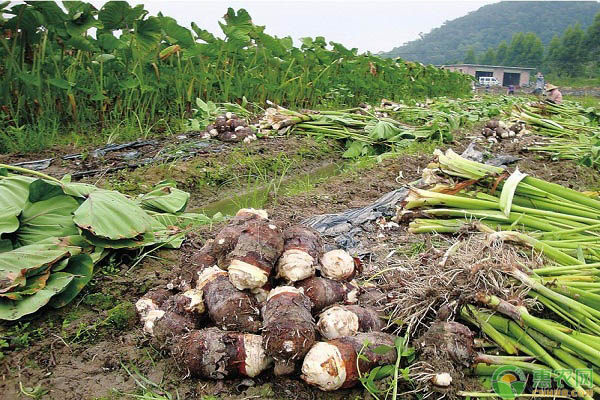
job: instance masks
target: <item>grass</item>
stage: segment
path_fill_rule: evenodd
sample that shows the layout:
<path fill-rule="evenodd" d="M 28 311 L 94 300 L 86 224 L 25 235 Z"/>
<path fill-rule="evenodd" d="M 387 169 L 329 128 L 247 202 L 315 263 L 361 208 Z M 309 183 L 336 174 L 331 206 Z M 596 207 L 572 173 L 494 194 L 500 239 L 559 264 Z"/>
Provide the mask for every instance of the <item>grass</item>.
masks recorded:
<path fill-rule="evenodd" d="M 138 393 L 122 393 L 115 391 L 121 395 L 130 398 L 149 400 L 178 400 L 181 399 L 177 390 L 173 393 L 168 391 L 163 388 L 163 383 L 161 382 L 157 383 L 151 380 L 142 374 L 136 366 L 132 364 L 128 367 L 121 362 L 121 366 L 131 378 L 133 378 L 139 388 Z"/>
<path fill-rule="evenodd" d="M 185 131 L 184 125 L 186 121 L 180 118 L 162 119 L 152 123 L 144 123 L 134 118 L 125 118 L 117 122 L 101 127 L 96 124 L 91 124 L 74 127 L 61 126 L 59 122 L 51 118 L 41 118 L 34 124 L 26 124 L 19 126 L 6 126 L 0 135 L 0 153 L 37 152 L 54 146 L 61 147 L 65 146 L 82 147 L 98 146 L 118 142 L 126 142 L 139 139 L 160 138 Z"/>
<path fill-rule="evenodd" d="M 558 86 L 578 88 L 583 87 L 600 87 L 600 77 L 593 78 L 579 77 L 561 77 L 550 75 L 546 75 L 545 79 L 547 83 L 551 83 Z"/>
<path fill-rule="evenodd" d="M 575 96 L 565 95 L 563 99 L 573 101 L 579 102 L 582 106 L 587 107 L 592 107 L 599 108 L 600 110 L 600 97 L 590 96 Z"/>

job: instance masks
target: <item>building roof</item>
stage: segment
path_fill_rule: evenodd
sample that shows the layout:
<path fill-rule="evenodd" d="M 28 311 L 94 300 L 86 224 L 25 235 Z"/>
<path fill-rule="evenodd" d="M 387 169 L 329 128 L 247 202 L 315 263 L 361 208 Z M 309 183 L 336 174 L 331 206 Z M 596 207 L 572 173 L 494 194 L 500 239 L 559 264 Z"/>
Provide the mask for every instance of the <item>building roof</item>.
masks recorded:
<path fill-rule="evenodd" d="M 497 68 L 514 69 L 529 70 L 535 70 L 536 68 L 527 67 L 509 66 L 486 65 L 480 64 L 450 64 L 448 65 L 442 65 L 439 67 L 476 67 Z"/>

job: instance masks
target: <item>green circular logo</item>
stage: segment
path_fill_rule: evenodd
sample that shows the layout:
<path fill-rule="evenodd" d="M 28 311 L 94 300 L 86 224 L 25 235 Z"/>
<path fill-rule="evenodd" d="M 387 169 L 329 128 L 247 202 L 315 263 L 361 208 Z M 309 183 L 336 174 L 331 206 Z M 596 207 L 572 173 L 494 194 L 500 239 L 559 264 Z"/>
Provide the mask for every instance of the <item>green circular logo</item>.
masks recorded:
<path fill-rule="evenodd" d="M 494 392 L 500 397 L 504 399 L 513 399 L 522 394 L 525 389 L 527 378 L 523 371 L 519 367 L 507 365 L 500 367 L 495 370 L 491 380 Z"/>

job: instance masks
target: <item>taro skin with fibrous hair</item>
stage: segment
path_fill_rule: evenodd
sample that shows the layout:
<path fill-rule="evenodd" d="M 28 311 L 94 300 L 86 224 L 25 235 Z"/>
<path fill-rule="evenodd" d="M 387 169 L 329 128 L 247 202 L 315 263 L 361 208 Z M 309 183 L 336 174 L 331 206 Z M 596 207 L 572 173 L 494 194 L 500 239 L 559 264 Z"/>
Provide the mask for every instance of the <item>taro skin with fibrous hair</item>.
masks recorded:
<path fill-rule="evenodd" d="M 320 260 L 320 268 L 322 276 L 335 280 L 343 281 L 351 279 L 355 273 L 355 265 L 354 258 L 344 250 L 340 249 L 332 250 L 323 254 Z"/>
<path fill-rule="evenodd" d="M 173 349 L 172 354 L 177 361 L 193 375 L 206 378 L 221 379 L 232 376 L 242 376 L 255 377 L 270 366 L 272 359 L 266 355 L 262 344 L 264 339 L 259 335 L 222 331 L 217 328 L 209 328 L 190 332 L 180 337 Z"/>
<path fill-rule="evenodd" d="M 213 252 L 219 266 L 226 270 L 231 260 L 230 254 L 236 246 L 239 238 L 243 230 L 243 226 L 252 221 L 260 219 L 268 219 L 268 215 L 265 210 L 247 209 L 241 209 L 237 212 L 235 217 L 229 221 L 227 225 L 221 229 L 214 239 L 214 243 Z"/>
<path fill-rule="evenodd" d="M 197 282 L 197 290 L 203 293 L 204 302 L 210 318 L 217 326 L 224 330 L 232 330 L 246 332 L 258 332 L 261 327 L 260 312 L 255 299 L 250 293 L 244 292 L 237 289 L 233 286 L 229 279 L 228 273 L 215 266 L 204 270 Z"/>
<path fill-rule="evenodd" d="M 165 344 L 169 344 L 172 337 L 180 335 L 195 329 L 198 324 L 199 316 L 204 310 L 200 293 L 195 288 L 182 293 L 176 294 L 164 299 L 165 292 L 159 289 L 149 292 L 136 303 L 136 308 L 140 316 L 140 320 L 144 325 L 144 331 L 156 338 L 159 343 Z"/>
<path fill-rule="evenodd" d="M 319 319 L 317 325 L 317 329 L 324 338 L 329 340 L 345 336 L 351 336 L 359 332 L 364 332 L 381 331 L 385 326 L 377 311 L 369 307 L 363 307 L 356 305 L 336 305 L 325 310 L 319 315 Z"/>
<path fill-rule="evenodd" d="M 183 266 L 181 275 L 178 280 L 177 285 L 180 290 L 187 290 L 194 287 L 199 276 L 206 268 L 217 265 L 217 253 L 214 240 L 209 239 L 205 243 L 202 248 L 194 253 L 189 259 L 182 262 Z"/>
<path fill-rule="evenodd" d="M 357 300 L 358 288 L 351 283 L 345 282 L 341 282 L 321 277 L 312 277 L 295 283 L 295 286 L 302 289 L 304 293 L 311 301 L 313 305 L 313 311 L 318 312 L 325 308 L 335 304 L 343 302 L 350 303 L 355 303 Z"/>
<path fill-rule="evenodd" d="M 320 257 L 323 252 L 323 242 L 319 233 L 311 228 L 298 225 L 288 228 L 284 233 L 284 250 L 277 264 L 277 277 L 293 282 L 305 279 L 313 276 Z"/>
<path fill-rule="evenodd" d="M 227 269 L 229 273 L 230 280 L 235 287 L 241 290 L 246 289 L 251 289 L 264 286 L 267 282 L 269 276 L 273 267 L 283 252 L 283 236 L 281 231 L 276 225 L 265 219 L 255 219 L 246 223 L 242 228 L 235 247 L 230 254 L 230 262 Z"/>
<path fill-rule="evenodd" d="M 396 362 L 397 353 L 394 347 L 395 336 L 380 332 L 372 332 L 370 333 L 360 333 L 354 336 L 347 336 L 325 342 L 316 343 L 305 356 L 302 367 L 302 379 L 309 384 L 316 386 L 325 391 L 330 391 L 353 386 L 359 382 L 359 369 L 361 374 L 365 374 L 376 366 L 392 364 Z M 373 350 L 380 346 L 389 346 L 391 350 L 382 354 L 377 354 Z M 363 346 L 368 341 L 368 347 Z M 361 357 L 357 358 L 360 352 Z"/>
<path fill-rule="evenodd" d="M 311 313 L 311 302 L 299 289 L 289 286 L 282 286 L 271 290 L 263 309 L 263 317 L 264 325 L 262 334 L 266 353 L 275 360 L 275 375 L 291 374 L 295 368 L 295 362 L 303 357 L 313 344 L 315 340 L 315 327 Z"/>

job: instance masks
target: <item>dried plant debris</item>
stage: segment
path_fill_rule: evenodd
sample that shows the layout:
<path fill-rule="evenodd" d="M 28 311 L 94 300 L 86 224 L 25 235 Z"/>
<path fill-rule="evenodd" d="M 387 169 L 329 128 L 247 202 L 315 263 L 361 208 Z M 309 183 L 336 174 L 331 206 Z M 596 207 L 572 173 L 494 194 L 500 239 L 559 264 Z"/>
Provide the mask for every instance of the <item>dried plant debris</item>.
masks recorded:
<path fill-rule="evenodd" d="M 385 312 L 390 315 L 390 321 L 402 324 L 397 329 L 407 329 L 413 336 L 422 333 L 433 320 L 453 320 L 462 306 L 473 301 L 476 293 L 481 291 L 517 301 L 524 301 L 527 290 L 520 285 L 511 282 L 502 270 L 507 265 L 532 265 L 532 259 L 513 247 L 497 242 L 489 243 L 485 235 L 476 234 L 454 243 L 445 253 L 434 249 L 407 260 L 398 261 L 399 265 L 382 275 L 379 288 L 387 292 L 388 301 L 384 308 Z"/>

